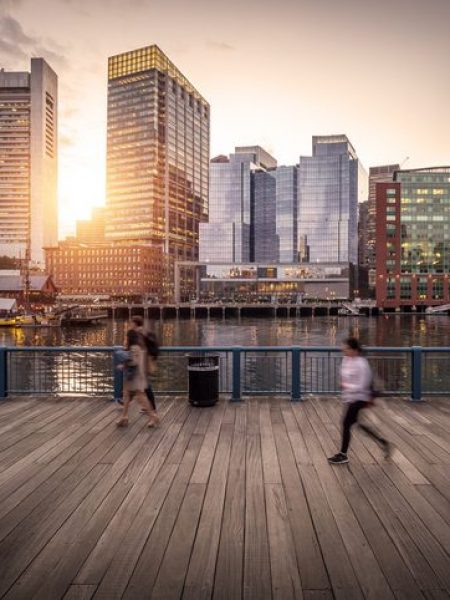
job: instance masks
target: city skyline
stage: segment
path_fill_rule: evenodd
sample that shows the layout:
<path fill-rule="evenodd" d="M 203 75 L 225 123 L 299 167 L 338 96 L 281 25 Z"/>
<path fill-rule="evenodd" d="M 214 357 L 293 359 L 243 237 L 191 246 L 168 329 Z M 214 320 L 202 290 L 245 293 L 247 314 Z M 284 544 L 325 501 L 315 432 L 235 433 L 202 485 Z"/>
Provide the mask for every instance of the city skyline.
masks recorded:
<path fill-rule="evenodd" d="M 30 56 L 43 56 L 58 74 L 60 83 L 60 175 L 59 180 L 60 238 L 73 230 L 76 218 L 87 218 L 92 206 L 105 204 L 107 56 L 156 43 L 205 96 L 211 105 L 211 156 L 230 152 L 235 145 L 261 144 L 279 159 L 279 164 L 297 164 L 300 155 L 308 154 L 311 136 L 344 133 L 353 141 L 366 169 L 374 165 L 405 161 L 408 168 L 449 164 L 445 145 L 450 86 L 448 78 L 443 76 L 450 43 L 445 27 L 450 15 L 450 4 L 445 0 L 380 2 L 376 5 L 348 0 L 338 6 L 327 2 L 282 2 L 275 13 L 262 1 L 255 12 L 251 3 L 241 8 L 236 20 L 236 2 L 215 6 L 213 12 L 203 1 L 194 2 L 187 8 L 179 2 L 150 2 L 134 0 L 125 7 L 115 0 L 111 0 L 105 13 L 104 3 L 81 0 L 40 0 L 40 9 L 52 17 L 41 20 L 37 31 L 35 17 L 36 2 L 0 0 L 1 65 L 9 70 L 26 70 Z"/>

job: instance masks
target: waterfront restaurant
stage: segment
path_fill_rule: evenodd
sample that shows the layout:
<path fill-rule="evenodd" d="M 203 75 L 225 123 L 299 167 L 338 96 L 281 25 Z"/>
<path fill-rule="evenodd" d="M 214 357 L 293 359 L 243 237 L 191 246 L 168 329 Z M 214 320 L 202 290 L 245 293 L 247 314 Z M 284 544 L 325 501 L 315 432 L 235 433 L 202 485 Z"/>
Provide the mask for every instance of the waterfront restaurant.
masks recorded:
<path fill-rule="evenodd" d="M 196 289 L 191 292 L 191 297 L 206 302 L 246 302 L 251 303 L 262 302 L 299 303 L 303 301 L 323 301 L 346 300 L 355 296 L 355 268 L 348 263 L 334 263 L 270 264 L 254 263 L 238 264 L 202 263 L 197 265 Z M 187 264 L 178 262 L 175 268 L 175 292 L 176 302 L 182 302 L 189 299 L 187 291 L 181 288 L 177 274 L 181 266 L 187 266 Z"/>

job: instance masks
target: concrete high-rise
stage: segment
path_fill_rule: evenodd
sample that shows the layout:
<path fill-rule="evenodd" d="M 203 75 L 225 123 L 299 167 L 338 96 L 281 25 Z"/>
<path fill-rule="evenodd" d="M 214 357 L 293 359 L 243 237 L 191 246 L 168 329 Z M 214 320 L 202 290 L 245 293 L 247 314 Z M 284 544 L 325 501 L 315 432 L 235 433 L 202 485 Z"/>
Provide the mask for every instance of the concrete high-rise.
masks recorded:
<path fill-rule="evenodd" d="M 58 216 L 57 203 L 57 107 L 58 85 L 57 76 L 43 58 L 31 58 L 31 72 L 7 72 L 0 69 L 0 254 L 13 257 L 30 258 L 32 263 L 41 266 L 45 263 L 43 247 L 55 245 L 57 241 Z"/>
<path fill-rule="evenodd" d="M 298 236 L 302 259 L 312 263 L 348 263 L 357 264 L 358 256 L 358 202 L 367 199 L 367 176 L 359 161 L 354 149 L 345 135 L 313 136 L 313 156 L 300 158 L 299 173 Z"/>
<path fill-rule="evenodd" d="M 209 104 L 156 45 L 147 47 L 110 57 L 108 64 L 107 200 L 106 239 L 110 241 L 125 241 L 146 243 L 163 248 L 166 264 L 171 265 L 177 260 L 194 261 L 198 259 L 199 224 L 208 218 L 209 140 L 210 111 Z M 163 296 L 169 297 L 174 288 L 170 269 Z"/>

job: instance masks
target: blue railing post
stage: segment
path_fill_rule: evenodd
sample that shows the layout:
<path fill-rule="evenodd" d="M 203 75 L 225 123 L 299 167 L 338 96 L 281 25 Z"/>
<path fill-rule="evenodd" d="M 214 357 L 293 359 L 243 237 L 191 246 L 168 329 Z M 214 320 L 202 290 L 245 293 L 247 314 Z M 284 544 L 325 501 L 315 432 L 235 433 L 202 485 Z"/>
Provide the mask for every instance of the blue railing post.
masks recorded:
<path fill-rule="evenodd" d="M 8 393 L 7 372 L 7 348 L 0 348 L 0 398 L 6 398 Z"/>
<path fill-rule="evenodd" d="M 291 400 L 295 402 L 301 400 L 301 389 L 300 368 L 301 352 L 300 347 L 293 346 L 291 353 L 291 375 L 292 379 L 291 384 Z"/>
<path fill-rule="evenodd" d="M 241 401 L 241 348 L 237 347 L 232 347 L 232 394 L 231 401 Z"/>
<path fill-rule="evenodd" d="M 422 348 L 419 346 L 413 346 L 411 349 L 411 401 L 422 401 Z"/>
<path fill-rule="evenodd" d="M 122 398 L 123 394 L 123 370 L 117 368 L 120 363 L 119 363 L 117 350 L 120 350 L 118 348 L 113 351 L 113 401 L 117 401 Z"/>

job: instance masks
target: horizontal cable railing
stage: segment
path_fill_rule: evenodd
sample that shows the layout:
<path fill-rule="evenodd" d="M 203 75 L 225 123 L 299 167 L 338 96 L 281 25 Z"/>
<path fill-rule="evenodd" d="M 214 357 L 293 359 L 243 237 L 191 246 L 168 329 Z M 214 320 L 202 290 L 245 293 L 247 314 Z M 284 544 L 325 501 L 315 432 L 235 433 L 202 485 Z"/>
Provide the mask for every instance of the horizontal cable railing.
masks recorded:
<path fill-rule="evenodd" d="M 161 347 L 157 372 L 153 377 L 154 390 L 162 394 L 187 394 L 189 385 L 188 370 L 188 356 L 192 353 L 211 353 L 219 356 L 219 391 L 237 400 L 246 395 L 290 395 L 293 400 L 299 400 L 307 394 L 335 394 L 339 392 L 339 376 L 342 354 L 338 347 L 267 346 L 225 347 L 207 347 L 186 346 L 182 347 Z M 120 397 L 122 387 L 122 372 L 117 369 L 116 352 L 119 347 L 0 347 L 0 396 L 28 394 L 58 395 L 65 394 L 98 395 Z M 410 396 L 412 400 L 420 400 L 423 395 L 450 394 L 450 347 L 375 347 L 366 349 L 366 354 L 375 375 L 377 384 L 386 394 Z"/>

